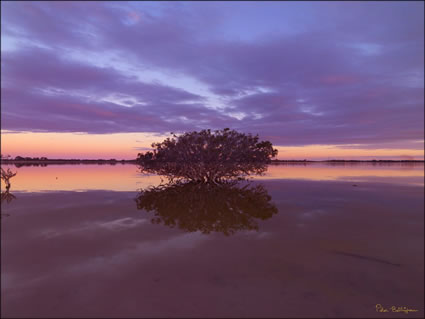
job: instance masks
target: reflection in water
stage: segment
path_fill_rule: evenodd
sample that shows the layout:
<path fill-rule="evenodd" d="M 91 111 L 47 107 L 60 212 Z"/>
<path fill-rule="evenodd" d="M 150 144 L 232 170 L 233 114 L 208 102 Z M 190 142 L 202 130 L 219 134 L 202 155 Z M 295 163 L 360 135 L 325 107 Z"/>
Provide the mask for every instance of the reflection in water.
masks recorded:
<path fill-rule="evenodd" d="M 254 185 L 247 183 L 243 186 L 235 181 L 228 181 L 219 184 L 194 182 L 180 183 L 171 183 L 149 188 L 141 192 L 136 199 L 138 209 L 143 209 L 147 211 L 154 211 L 155 216 L 151 221 L 155 224 L 162 224 L 172 227 L 176 226 L 185 231 L 191 232 L 200 231 L 205 234 L 212 232 L 219 232 L 230 235 L 240 230 L 258 230 L 256 219 L 266 220 L 278 212 L 266 190 L 262 185 Z"/>
<path fill-rule="evenodd" d="M 267 204 L 267 199 L 247 201 L 231 195 L 217 196 L 212 192 L 199 192 L 205 207 L 196 198 L 195 186 L 177 186 L 170 190 L 147 193 L 149 185 L 127 181 L 127 191 L 52 192 L 38 193 L 18 191 L 29 185 L 14 180 L 11 191 L 19 199 L 1 207 L 10 208 L 11 217 L 1 218 L 1 318 L 88 318 L 257 317 L 362 317 L 383 315 L 375 312 L 375 304 L 407 306 L 420 312 L 407 314 L 423 318 L 424 240 L 424 186 L 365 183 L 354 189 L 352 183 L 286 179 L 282 178 L 251 183 L 264 185 L 280 213 L 273 214 L 271 218 L 263 221 L 255 219 Z M 197 207 L 200 218 L 211 205 L 218 205 L 223 199 L 238 202 L 231 204 L 258 223 L 261 233 L 242 232 L 229 237 L 221 234 L 185 233 L 178 228 L 179 222 L 185 222 L 185 212 L 193 219 Z M 62 167 L 51 171 L 52 182 L 75 176 L 75 182 L 59 186 L 83 188 L 94 176 L 103 177 L 90 187 L 103 184 L 114 191 L 134 170 L 135 164 L 104 168 L 95 175 L 83 176 L 84 167 L 61 173 Z M 31 180 L 26 172 L 50 171 L 50 166 L 45 168 L 22 167 L 15 179 L 48 184 L 41 173 L 38 180 Z M 147 190 L 140 206 L 165 207 L 157 213 L 137 210 L 135 188 Z M 146 218 L 174 219 L 175 228 L 150 223 Z M 256 205 L 258 215 L 244 213 Z M 195 230 L 203 222 L 191 220 Z M 172 209 L 173 202 L 175 207 L 187 205 L 185 209 Z M 162 201 L 161 193 L 172 201 Z M 216 216 L 220 213 L 215 209 L 211 212 Z"/>
<path fill-rule="evenodd" d="M 159 175 L 142 175 L 135 164 L 118 165 L 50 165 L 43 167 L 26 166 L 19 168 L 18 173 L 13 179 L 13 192 L 69 191 L 82 190 L 93 190 L 134 191 L 134 189 L 146 188 L 150 186 L 157 186 L 162 182 Z M 294 164 L 270 164 L 265 176 L 254 176 L 255 180 L 285 179 L 296 180 L 325 180 L 354 182 L 365 181 L 380 181 L 386 183 L 406 184 L 423 186 L 424 176 L 424 164 L 407 165 L 401 164 L 371 164 L 331 165 L 324 163 Z"/>
<path fill-rule="evenodd" d="M 5 200 L 6 203 L 10 203 L 12 200 L 16 199 L 16 195 L 15 197 L 12 193 L 11 194 L 9 190 L 5 190 L 7 191 L 1 192 L 1 202 L 2 204 Z"/>
<path fill-rule="evenodd" d="M 3 205 L 4 202 L 8 204 L 9 203 L 15 199 L 16 199 L 16 196 L 11 193 L 10 192 L 8 188 L 6 191 L 1 192 L 1 204 Z M 1 216 L 10 216 L 9 214 L 5 213 L 1 213 L 0 217 Z M 2 209 L 3 211 L 3 208 Z"/>

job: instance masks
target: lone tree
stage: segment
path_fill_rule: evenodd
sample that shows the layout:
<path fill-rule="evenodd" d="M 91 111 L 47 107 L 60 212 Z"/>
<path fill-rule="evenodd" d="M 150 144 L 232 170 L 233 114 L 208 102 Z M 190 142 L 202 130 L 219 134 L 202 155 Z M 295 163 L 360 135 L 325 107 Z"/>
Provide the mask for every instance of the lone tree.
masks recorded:
<path fill-rule="evenodd" d="M 277 150 L 273 148 L 272 143 L 268 141 L 259 141 L 258 135 L 254 136 L 226 128 L 217 131 L 206 130 L 189 132 L 178 136 L 172 133 L 172 137 L 165 140 L 161 143 L 152 143 L 153 152 L 149 151 L 144 154 L 139 153 L 137 159 L 143 171 L 156 173 L 166 176 L 171 180 L 176 179 L 181 179 L 192 181 L 215 183 L 252 174 L 260 174 L 266 171 L 267 167 L 273 157 L 277 156 Z"/>

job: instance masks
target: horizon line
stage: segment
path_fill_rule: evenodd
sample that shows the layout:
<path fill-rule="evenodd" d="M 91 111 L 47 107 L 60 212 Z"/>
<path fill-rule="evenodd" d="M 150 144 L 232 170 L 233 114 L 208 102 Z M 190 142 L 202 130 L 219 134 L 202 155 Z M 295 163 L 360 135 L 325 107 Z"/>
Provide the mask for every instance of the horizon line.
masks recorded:
<path fill-rule="evenodd" d="M 90 159 L 68 158 L 58 158 L 36 157 L 27 157 L 17 156 L 14 158 L 1 158 L 1 162 L 45 162 L 60 161 L 79 162 L 83 161 L 94 162 L 104 161 L 111 162 L 132 162 L 137 161 L 137 158 L 133 159 L 117 159 L 113 158 L 105 159 Z M 424 159 L 367 159 L 362 160 L 358 159 L 328 159 L 324 160 L 300 159 L 271 159 L 271 162 L 425 162 Z M 16 158 L 19 157 L 19 159 Z"/>

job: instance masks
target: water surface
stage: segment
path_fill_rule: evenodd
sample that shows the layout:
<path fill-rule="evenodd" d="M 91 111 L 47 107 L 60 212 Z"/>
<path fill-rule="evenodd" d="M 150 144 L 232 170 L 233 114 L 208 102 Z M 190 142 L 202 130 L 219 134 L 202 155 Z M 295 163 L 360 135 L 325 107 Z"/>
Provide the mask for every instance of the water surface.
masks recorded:
<path fill-rule="evenodd" d="M 73 191 L 96 190 L 133 191 L 137 189 L 159 184 L 161 180 L 161 176 L 141 174 L 136 165 L 131 164 L 99 165 L 93 164 L 89 165 L 48 165 L 44 167 L 36 166 L 24 166 L 17 168 L 13 165 L 3 165 L 19 172 L 13 179 L 13 191 L 37 192 L 44 191 Z M 424 163 L 391 163 L 381 164 L 359 163 L 314 163 L 306 164 L 300 163 L 298 164 L 285 164 L 269 165 L 267 172 L 264 176 L 255 176 L 256 180 L 282 179 L 287 180 L 342 181 L 375 181 L 400 184 L 424 185 Z"/>
<path fill-rule="evenodd" d="M 400 164 L 380 165 L 357 164 L 351 165 L 308 164 L 304 165 L 271 165 L 265 176 L 257 177 L 246 187 L 195 191 L 191 188 L 165 189 L 151 194 L 141 206 L 137 200 L 149 186 L 157 186 L 161 177 L 141 175 L 135 165 L 50 165 L 46 167 L 21 167 L 12 181 L 11 194 L 15 197 L 2 202 L 1 237 L 1 311 L 3 317 L 332 317 L 423 317 L 424 247 L 424 164 L 404 165 Z M 385 307 L 404 306 L 419 312 L 382 314 L 375 311 L 376 303 Z"/>

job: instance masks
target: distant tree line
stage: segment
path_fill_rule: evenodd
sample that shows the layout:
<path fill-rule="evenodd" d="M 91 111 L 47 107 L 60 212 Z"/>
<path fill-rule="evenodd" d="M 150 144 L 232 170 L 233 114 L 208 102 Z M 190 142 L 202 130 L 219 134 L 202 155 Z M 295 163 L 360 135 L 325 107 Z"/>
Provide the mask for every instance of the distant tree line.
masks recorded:
<path fill-rule="evenodd" d="M 17 156 L 13 159 L 16 161 L 45 161 L 49 159 L 46 157 L 27 157 Z"/>

